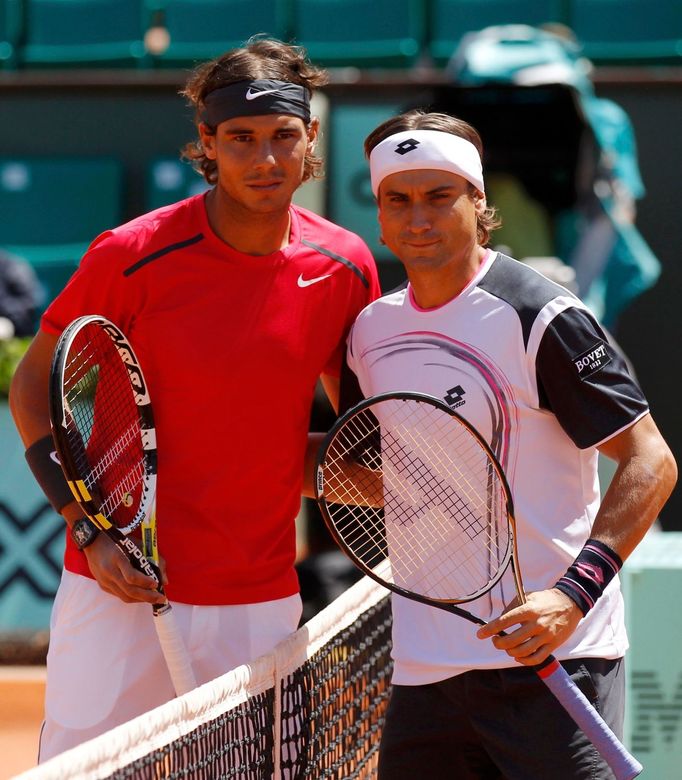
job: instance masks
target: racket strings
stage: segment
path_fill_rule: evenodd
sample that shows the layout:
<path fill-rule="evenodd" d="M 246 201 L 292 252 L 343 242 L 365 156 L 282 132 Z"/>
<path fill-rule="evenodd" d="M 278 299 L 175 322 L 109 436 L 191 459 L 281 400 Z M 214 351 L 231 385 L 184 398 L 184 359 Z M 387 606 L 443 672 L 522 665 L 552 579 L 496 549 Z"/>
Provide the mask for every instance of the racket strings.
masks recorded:
<path fill-rule="evenodd" d="M 434 460 L 429 458 L 431 454 L 426 448 L 428 444 L 420 433 L 403 427 L 386 435 L 385 459 L 397 461 L 402 472 L 421 486 L 421 496 L 412 506 L 395 505 L 393 515 L 400 525 L 412 524 L 411 528 L 392 534 L 405 562 L 401 569 L 411 589 L 427 590 L 432 593 L 442 589 L 446 583 L 451 594 L 453 576 L 457 578 L 457 592 L 461 593 L 465 583 L 473 580 L 487 584 L 489 569 L 486 565 L 485 577 L 480 570 L 481 544 L 471 544 L 472 540 L 481 541 L 480 534 L 487 534 L 487 526 L 483 521 L 485 514 L 481 509 L 478 494 L 473 492 L 468 481 L 454 485 L 442 477 L 453 473 L 444 469 L 445 460 L 436 448 Z M 452 543 L 453 517 L 457 520 L 456 547 Z M 458 563 L 456 570 L 451 569 L 453 560 Z M 407 564 L 411 566 L 408 577 Z M 419 585 L 414 581 L 419 576 Z M 399 447 L 395 442 L 401 440 Z"/>
<path fill-rule="evenodd" d="M 485 450 L 466 426 L 446 412 L 428 404 L 389 398 L 363 410 L 348 420 L 329 447 L 323 466 L 327 511 L 341 539 L 353 554 L 385 580 L 435 599 L 468 601 L 487 589 L 510 555 L 510 534 L 506 510 L 506 491 Z"/>
<path fill-rule="evenodd" d="M 470 458 L 479 454 L 475 449 L 465 453 L 464 446 L 456 446 L 457 464 L 442 446 L 443 436 L 450 436 L 451 430 L 438 431 L 438 438 L 434 437 L 434 429 L 402 426 L 385 435 L 384 457 L 389 462 L 396 461 L 395 452 L 397 448 L 400 472 L 421 486 L 421 498 L 411 506 L 395 505 L 391 514 L 397 517 L 400 524 L 413 523 L 412 529 L 401 528 L 401 535 L 393 532 L 394 546 L 400 546 L 401 574 L 404 586 L 434 596 L 438 594 L 467 593 L 489 584 L 491 571 L 491 558 L 497 558 L 496 546 L 493 542 L 492 521 L 487 499 L 483 499 L 470 476 Z M 452 426 L 450 418 L 444 417 L 450 430 Z M 457 440 L 453 446 L 470 442 Z M 432 441 L 436 446 L 429 450 Z"/>
<path fill-rule="evenodd" d="M 140 436 L 141 428 L 137 420 L 127 428 L 104 454 L 100 460 L 92 467 L 91 477 L 95 479 L 105 473 L 117 460 L 123 453 L 127 452 L 132 443 L 136 442 Z"/>
<path fill-rule="evenodd" d="M 145 466 L 143 460 L 127 461 L 127 469 L 119 469 L 119 480 L 102 504 L 102 513 L 109 517 L 119 505 L 128 505 L 135 492 L 144 484 Z M 138 423 L 129 427 L 126 431 L 104 455 L 91 471 L 85 484 L 97 485 L 124 459 L 128 459 L 130 447 L 134 446 L 140 438 L 140 425 Z"/>
<path fill-rule="evenodd" d="M 71 347 L 72 351 L 65 362 L 63 383 L 64 395 L 64 420 L 77 471 L 88 490 L 99 505 L 99 511 L 122 530 L 129 530 L 137 526 L 142 518 L 136 510 L 143 501 L 143 494 L 148 493 L 146 460 L 143 442 L 144 433 L 127 370 L 109 336 L 98 327 L 86 327 L 79 333 Z"/>

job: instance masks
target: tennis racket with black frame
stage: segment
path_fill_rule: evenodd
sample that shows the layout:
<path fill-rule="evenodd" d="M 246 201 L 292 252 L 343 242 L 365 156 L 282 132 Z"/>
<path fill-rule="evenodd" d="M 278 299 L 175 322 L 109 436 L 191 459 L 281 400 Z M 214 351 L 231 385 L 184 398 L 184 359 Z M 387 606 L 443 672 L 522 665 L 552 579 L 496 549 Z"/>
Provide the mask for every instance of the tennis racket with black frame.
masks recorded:
<path fill-rule="evenodd" d="M 156 580 L 158 591 L 163 594 L 158 554 L 155 509 L 157 463 L 156 434 L 150 398 L 140 364 L 128 340 L 118 327 L 102 316 L 90 315 L 76 319 L 63 331 L 56 345 L 50 372 L 50 414 L 53 437 L 62 468 L 75 499 L 89 519 L 112 540 L 135 568 Z M 153 606 L 154 622 L 164 657 L 177 695 L 182 695 L 197 686 L 187 651 L 168 600 L 163 604 Z M 140 528 L 142 548 L 129 535 Z"/>
<path fill-rule="evenodd" d="M 363 401 L 340 417 L 325 438 L 318 454 L 315 491 L 324 520 L 337 543 L 363 572 L 393 592 L 426 605 L 437 607 L 483 626 L 487 622 L 460 606 L 488 594 L 511 566 L 519 604 L 526 602 L 517 556 L 513 500 L 505 475 L 492 450 L 471 424 L 439 400 L 426 395 L 402 392 L 383 394 Z M 557 660 L 552 656 L 533 668 L 608 763 L 618 780 L 631 780 L 643 770 L 641 764 L 630 755 Z"/>

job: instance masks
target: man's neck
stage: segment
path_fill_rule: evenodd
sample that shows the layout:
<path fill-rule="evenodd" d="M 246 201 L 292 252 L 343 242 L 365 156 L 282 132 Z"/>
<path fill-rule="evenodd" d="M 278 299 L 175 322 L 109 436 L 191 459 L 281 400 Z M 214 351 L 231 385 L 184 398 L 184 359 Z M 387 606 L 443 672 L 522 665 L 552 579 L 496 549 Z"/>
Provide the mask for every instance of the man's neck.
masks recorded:
<path fill-rule="evenodd" d="M 285 248 L 290 243 L 290 226 L 291 220 L 289 207 L 282 211 L 259 214 L 233 204 L 228 207 L 220 201 L 216 188 L 207 195 L 205 203 L 208 221 L 214 233 L 223 241 L 237 251 L 256 256 L 265 256 Z"/>
<path fill-rule="evenodd" d="M 461 265 L 444 266 L 438 269 L 428 268 L 421 269 L 412 267 L 407 270 L 413 298 L 419 307 L 423 309 L 430 309 L 440 307 L 457 297 L 469 284 L 478 272 L 488 252 L 485 248 L 477 246 L 469 261 Z"/>

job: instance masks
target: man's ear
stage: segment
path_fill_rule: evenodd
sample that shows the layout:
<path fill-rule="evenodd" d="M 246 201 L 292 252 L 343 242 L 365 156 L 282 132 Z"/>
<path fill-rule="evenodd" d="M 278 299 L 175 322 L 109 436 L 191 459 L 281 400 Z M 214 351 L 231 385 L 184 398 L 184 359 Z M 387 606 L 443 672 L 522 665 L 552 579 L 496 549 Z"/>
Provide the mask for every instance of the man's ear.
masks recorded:
<path fill-rule="evenodd" d="M 481 190 L 476 189 L 473 195 L 476 213 L 481 216 L 485 211 L 487 207 L 487 200 L 485 194 L 480 191 Z"/>
<path fill-rule="evenodd" d="M 307 129 L 308 146 L 311 152 L 318 139 L 320 127 L 320 121 L 317 116 L 312 117 Z"/>
<path fill-rule="evenodd" d="M 202 145 L 207 158 L 210 159 L 215 160 L 216 156 L 215 145 L 215 140 L 216 136 L 214 131 L 205 123 L 200 123 L 198 129 Z"/>

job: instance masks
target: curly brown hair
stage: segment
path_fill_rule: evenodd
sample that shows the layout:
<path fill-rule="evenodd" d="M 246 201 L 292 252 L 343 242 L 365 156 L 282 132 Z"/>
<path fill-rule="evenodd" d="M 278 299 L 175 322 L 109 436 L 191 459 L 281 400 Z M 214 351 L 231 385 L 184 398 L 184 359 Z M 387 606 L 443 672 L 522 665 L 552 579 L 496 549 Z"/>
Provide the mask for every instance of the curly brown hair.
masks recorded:
<path fill-rule="evenodd" d="M 477 130 L 465 121 L 448 114 L 440 113 L 428 113 L 420 109 L 414 109 L 389 119 L 380 125 L 368 135 L 364 143 L 365 156 L 369 158 L 370 153 L 381 141 L 399 132 L 410 130 L 432 130 L 450 133 L 463 138 L 472 143 L 483 158 L 483 143 Z M 491 233 L 500 226 L 501 222 L 494 207 L 486 206 L 484 212 L 477 217 L 477 240 L 481 246 L 485 246 L 489 242 Z M 477 191 L 473 184 L 469 184 L 469 194 L 473 197 Z"/>
<path fill-rule="evenodd" d="M 253 36 L 242 47 L 230 50 L 214 60 L 202 64 L 193 72 L 185 86 L 180 92 L 195 109 L 195 122 L 197 126 L 203 122 L 202 117 L 207 95 L 217 89 L 234 82 L 261 79 L 276 79 L 304 86 L 313 94 L 315 89 L 327 83 L 328 76 L 326 71 L 315 66 L 309 61 L 305 49 L 275 39 Z M 207 158 L 200 139 L 196 139 L 186 145 L 182 151 L 182 157 L 188 160 L 204 177 L 209 184 L 215 184 L 218 178 L 216 161 Z M 311 151 L 305 155 L 303 181 L 321 177 L 322 160 Z M 216 128 L 206 124 L 211 133 L 215 135 Z"/>

